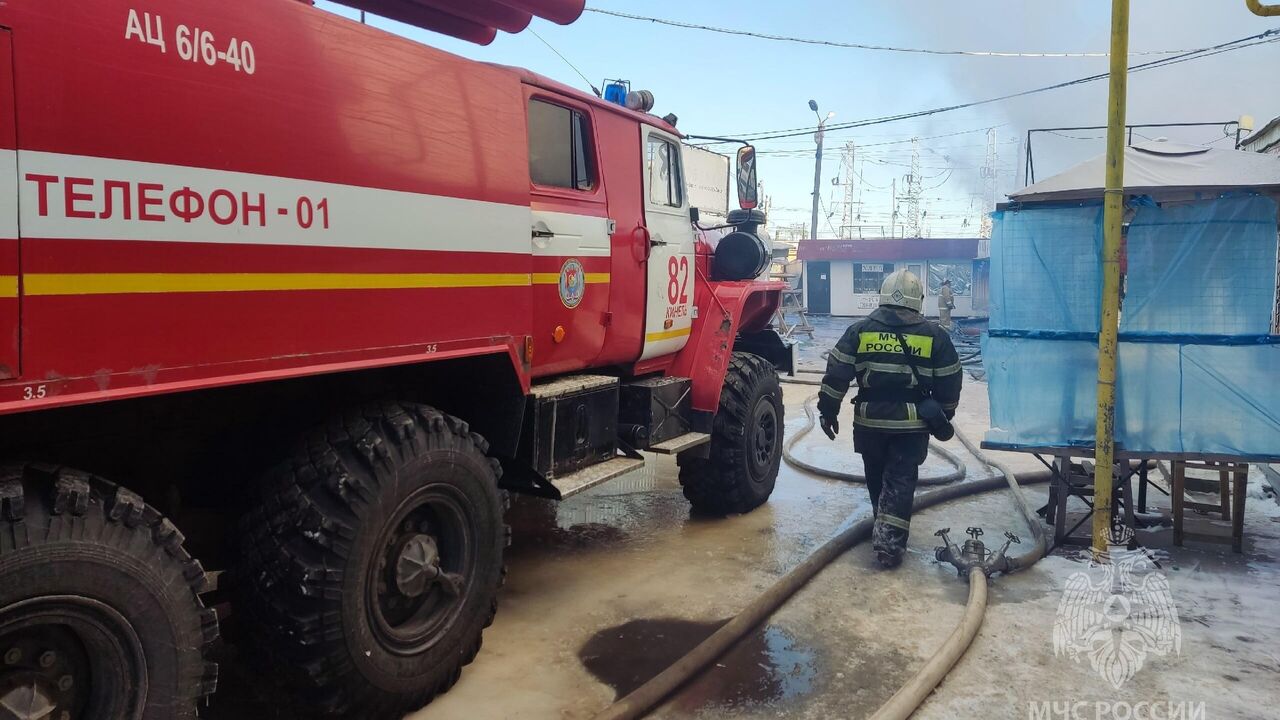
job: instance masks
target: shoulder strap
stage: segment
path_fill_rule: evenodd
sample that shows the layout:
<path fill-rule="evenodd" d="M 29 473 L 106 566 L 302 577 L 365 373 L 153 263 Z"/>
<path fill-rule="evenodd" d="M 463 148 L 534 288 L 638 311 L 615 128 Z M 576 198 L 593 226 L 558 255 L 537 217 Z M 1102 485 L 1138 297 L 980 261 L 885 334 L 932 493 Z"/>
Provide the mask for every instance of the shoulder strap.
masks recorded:
<path fill-rule="evenodd" d="M 900 332 L 895 331 L 895 335 L 899 342 L 903 350 L 908 365 L 911 370 L 917 389 L 924 393 L 929 391 L 921 380 L 914 357 L 911 352 L 908 344 L 903 334 Z"/>

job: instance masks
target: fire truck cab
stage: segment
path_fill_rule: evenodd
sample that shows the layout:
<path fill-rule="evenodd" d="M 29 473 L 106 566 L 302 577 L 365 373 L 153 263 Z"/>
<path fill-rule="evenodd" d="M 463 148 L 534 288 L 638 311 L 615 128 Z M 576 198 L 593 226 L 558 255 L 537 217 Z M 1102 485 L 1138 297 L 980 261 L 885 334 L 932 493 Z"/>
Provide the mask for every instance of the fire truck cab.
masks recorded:
<path fill-rule="evenodd" d="M 784 286 L 757 279 L 771 259 L 758 234 L 754 148 L 738 151 L 739 209 L 715 232 L 699 227 L 682 178 L 682 134 L 637 99 L 609 102 L 520 69 L 473 62 L 289 0 L 240 4 L 182 0 L 101 0 L 71 8 L 39 0 L 0 2 L 0 659 L 0 707 L 30 707 L 54 718 L 187 718 L 215 687 L 218 628 L 224 619 L 242 656 L 306 713 L 333 717 L 394 718 L 448 689 L 479 650 L 481 631 L 494 617 L 509 534 L 502 518 L 509 492 L 565 498 L 644 465 L 646 453 L 677 455 L 684 492 L 696 513 L 746 513 L 767 500 L 779 469 L 784 415 L 776 371 L 791 369 L 790 348 L 769 326 Z M 352 2 L 373 10 L 415 7 L 422 25 L 482 39 L 483 15 L 505 30 L 536 14 L 565 23 L 581 12 L 581 0 Z"/>

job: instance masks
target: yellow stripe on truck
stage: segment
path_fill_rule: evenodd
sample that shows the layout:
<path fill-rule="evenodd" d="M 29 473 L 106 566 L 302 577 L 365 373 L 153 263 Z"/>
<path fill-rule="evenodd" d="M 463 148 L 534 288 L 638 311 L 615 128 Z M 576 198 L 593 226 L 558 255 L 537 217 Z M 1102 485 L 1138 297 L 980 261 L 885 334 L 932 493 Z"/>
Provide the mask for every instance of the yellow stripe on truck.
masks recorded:
<path fill-rule="evenodd" d="M 523 273 L 133 273 L 87 274 L 27 274 L 23 276 L 23 294 L 27 296 L 56 296 L 110 294 L 341 290 L 452 288 L 519 287 L 531 285 L 531 275 Z"/>
<path fill-rule="evenodd" d="M 546 284 L 555 285 L 559 284 L 560 277 L 559 273 L 534 273 L 532 276 L 532 282 L 536 285 L 542 285 Z M 591 284 L 610 283 L 610 273 L 585 273 L 585 279 L 586 283 Z"/>
<path fill-rule="evenodd" d="M 14 298 L 18 297 L 18 276 L 0 276 L 0 298 Z"/>
<path fill-rule="evenodd" d="M 687 327 L 657 332 L 647 333 L 645 336 L 645 342 L 656 342 L 686 336 L 691 333 L 691 327 Z"/>

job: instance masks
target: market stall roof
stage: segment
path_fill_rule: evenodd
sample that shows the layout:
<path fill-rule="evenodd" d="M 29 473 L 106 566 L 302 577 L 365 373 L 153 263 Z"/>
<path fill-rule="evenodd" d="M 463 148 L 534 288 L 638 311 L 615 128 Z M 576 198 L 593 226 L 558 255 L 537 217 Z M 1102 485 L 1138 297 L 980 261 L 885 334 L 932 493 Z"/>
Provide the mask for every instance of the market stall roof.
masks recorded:
<path fill-rule="evenodd" d="M 570 24 L 579 18 L 584 10 L 586 0 L 334 0 L 340 4 L 428 30 L 438 32 L 482 45 L 492 42 L 498 30 L 513 33 L 521 32 L 528 26 L 534 16 L 564 25 Z"/>
<path fill-rule="evenodd" d="M 851 260 L 865 262 L 887 262 L 936 259 L 971 259 L 977 256 L 979 240 L 975 238 L 891 238 L 889 239 L 803 240 L 798 243 L 797 256 L 799 260 Z"/>
<path fill-rule="evenodd" d="M 1183 191 L 1221 191 L 1250 188 L 1280 188 L 1280 156 L 1175 143 L 1160 140 L 1127 147 L 1125 152 L 1124 185 L 1126 194 L 1166 194 Z M 1102 197 L 1105 172 L 1105 155 L 1100 155 L 1070 169 L 1010 194 L 1010 199 L 1017 202 L 1088 199 Z"/>

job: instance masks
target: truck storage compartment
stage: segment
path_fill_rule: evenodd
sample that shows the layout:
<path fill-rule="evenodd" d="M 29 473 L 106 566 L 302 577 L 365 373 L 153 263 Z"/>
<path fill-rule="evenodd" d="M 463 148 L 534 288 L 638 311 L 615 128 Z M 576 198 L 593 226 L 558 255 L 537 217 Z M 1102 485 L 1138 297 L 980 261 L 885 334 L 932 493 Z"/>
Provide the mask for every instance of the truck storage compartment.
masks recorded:
<path fill-rule="evenodd" d="M 689 378 L 673 377 L 655 377 L 622 384 L 620 391 L 619 432 L 624 441 L 638 449 L 645 449 L 690 432 L 691 386 Z"/>
<path fill-rule="evenodd" d="M 536 472 L 546 478 L 560 477 L 585 467 L 609 460 L 616 455 L 619 392 L 618 379 L 610 376 L 578 375 L 561 378 L 532 387 L 526 409 L 521 457 Z"/>

